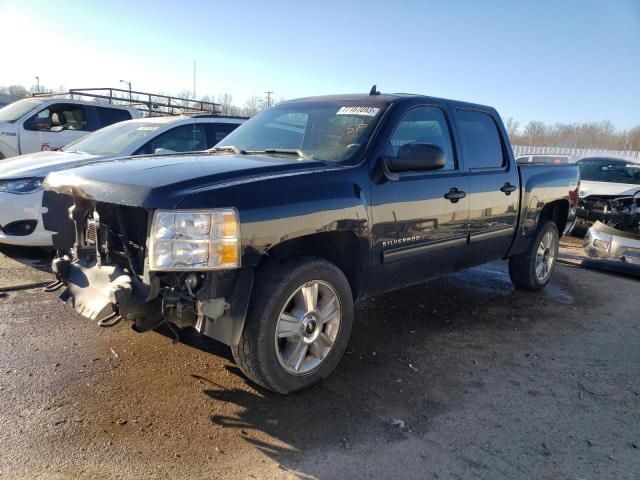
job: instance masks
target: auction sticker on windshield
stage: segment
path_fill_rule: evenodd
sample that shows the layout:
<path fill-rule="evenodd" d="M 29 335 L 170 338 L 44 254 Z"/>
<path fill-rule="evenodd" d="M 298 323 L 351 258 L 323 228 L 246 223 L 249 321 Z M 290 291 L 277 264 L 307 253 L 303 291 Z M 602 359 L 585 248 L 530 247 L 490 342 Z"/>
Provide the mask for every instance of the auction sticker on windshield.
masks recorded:
<path fill-rule="evenodd" d="M 369 116 L 373 117 L 377 115 L 381 108 L 372 107 L 368 106 L 350 106 L 346 107 L 341 107 L 335 115 L 356 115 Z"/>

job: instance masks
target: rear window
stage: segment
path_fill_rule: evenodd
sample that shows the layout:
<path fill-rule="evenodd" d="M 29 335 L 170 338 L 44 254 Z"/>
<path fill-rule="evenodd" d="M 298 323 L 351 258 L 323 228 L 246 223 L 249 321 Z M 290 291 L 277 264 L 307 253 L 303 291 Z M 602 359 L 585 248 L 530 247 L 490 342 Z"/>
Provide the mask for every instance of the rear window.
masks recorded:
<path fill-rule="evenodd" d="M 457 122 L 459 127 L 463 148 L 465 167 L 470 170 L 477 169 L 499 169 L 505 167 L 505 161 L 503 152 L 501 139 L 495 122 L 491 116 L 483 112 L 468 110 L 457 110 Z"/>
<path fill-rule="evenodd" d="M 630 163 L 623 160 L 605 159 L 589 159 L 579 161 L 579 167 L 581 180 L 602 182 L 613 183 L 640 184 L 640 164 Z"/>
<path fill-rule="evenodd" d="M 105 107 L 97 107 L 99 122 L 99 128 L 111 125 L 115 123 L 132 119 L 130 112 L 122 109 L 109 108 Z"/>

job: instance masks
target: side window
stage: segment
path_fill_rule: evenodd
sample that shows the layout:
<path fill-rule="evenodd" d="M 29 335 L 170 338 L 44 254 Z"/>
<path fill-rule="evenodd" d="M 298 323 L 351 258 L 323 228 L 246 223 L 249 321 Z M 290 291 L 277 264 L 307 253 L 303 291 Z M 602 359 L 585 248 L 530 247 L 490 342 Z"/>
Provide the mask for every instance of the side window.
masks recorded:
<path fill-rule="evenodd" d="M 146 153 L 153 154 L 159 149 L 164 149 L 176 152 L 183 152 L 203 150 L 207 150 L 206 132 L 202 124 L 177 126 L 176 127 L 159 135 L 155 138 L 151 140 L 141 149 Z"/>
<path fill-rule="evenodd" d="M 96 107 L 98 114 L 99 124 L 98 128 L 102 128 L 109 125 L 123 121 L 131 119 L 131 114 L 127 111 L 122 109 L 118 109 L 105 107 Z"/>
<path fill-rule="evenodd" d="M 505 158 L 503 154 L 502 141 L 496 124 L 493 118 L 486 113 L 469 110 L 457 110 L 457 121 L 459 128 L 463 149 L 465 167 L 470 170 L 477 169 L 502 169 L 506 164 Z"/>
<path fill-rule="evenodd" d="M 225 137 L 239 126 L 239 124 L 233 123 L 216 123 L 212 124 L 205 124 L 208 134 L 208 143 L 207 148 L 211 148 L 217 144 L 225 138 Z"/>
<path fill-rule="evenodd" d="M 27 130 L 58 132 L 65 130 L 70 130 L 89 131 L 87 121 L 87 110 L 84 105 L 72 104 L 53 104 L 39 112 L 24 123 L 24 128 Z"/>
<path fill-rule="evenodd" d="M 456 166 L 449 129 L 443 111 L 436 107 L 417 107 L 407 112 L 397 126 L 389 143 L 385 151 L 385 155 L 393 157 L 397 156 L 399 149 L 404 145 L 418 142 L 436 145 L 442 149 L 446 156 L 446 162 L 445 166 L 442 170 L 455 170 Z"/>

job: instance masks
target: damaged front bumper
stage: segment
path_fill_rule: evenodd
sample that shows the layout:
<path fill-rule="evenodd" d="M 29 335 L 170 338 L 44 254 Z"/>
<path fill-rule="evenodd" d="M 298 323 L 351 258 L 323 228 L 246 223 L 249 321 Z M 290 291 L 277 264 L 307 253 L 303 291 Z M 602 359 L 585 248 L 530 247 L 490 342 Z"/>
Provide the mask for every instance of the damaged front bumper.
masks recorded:
<path fill-rule="evenodd" d="M 43 221 L 53 233 L 54 248 L 57 252 L 52 267 L 58 281 L 51 290 L 64 286 L 65 290 L 60 297 L 86 318 L 95 320 L 101 315 L 107 315 L 107 319 L 120 318 L 133 321 L 136 331 L 146 331 L 167 322 L 181 328 L 192 327 L 202 334 L 230 345 L 237 345 L 243 328 L 253 281 L 253 270 L 249 268 L 223 271 L 179 272 L 156 272 L 149 269 L 147 241 L 149 225 L 153 210 L 101 202 L 67 193 L 63 194 L 47 191 L 43 201 L 48 210 Z M 99 324 L 108 325 L 103 319 Z"/>
<path fill-rule="evenodd" d="M 588 231 L 583 244 L 586 252 L 589 257 L 596 258 L 617 259 L 632 264 L 640 265 L 640 235 L 616 229 L 597 221 Z"/>

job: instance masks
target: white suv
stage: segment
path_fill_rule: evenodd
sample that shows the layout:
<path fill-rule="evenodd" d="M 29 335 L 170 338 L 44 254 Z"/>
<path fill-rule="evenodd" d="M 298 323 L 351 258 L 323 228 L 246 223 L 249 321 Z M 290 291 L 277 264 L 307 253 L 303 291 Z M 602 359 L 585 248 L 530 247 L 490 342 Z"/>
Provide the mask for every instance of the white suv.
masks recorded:
<path fill-rule="evenodd" d="M 112 105 L 105 105 L 91 102 L 61 98 L 41 97 L 31 97 L 14 102 L 0 109 L 0 160 L 19 155 L 41 151 L 58 150 L 73 141 L 94 131 L 117 122 L 138 118 L 142 116 L 141 112 L 135 109 Z"/>
<path fill-rule="evenodd" d="M 48 246 L 52 244 L 51 233 L 44 229 L 42 223 L 42 183 L 47 174 L 53 171 L 82 165 L 91 162 L 136 155 L 154 155 L 206 150 L 214 146 L 228 134 L 244 122 L 245 118 L 201 115 L 192 117 L 181 116 L 145 118 L 121 122 L 102 129 L 73 142 L 60 151 L 40 152 L 16 157 L 0 162 L 0 243 L 27 246 Z"/>

